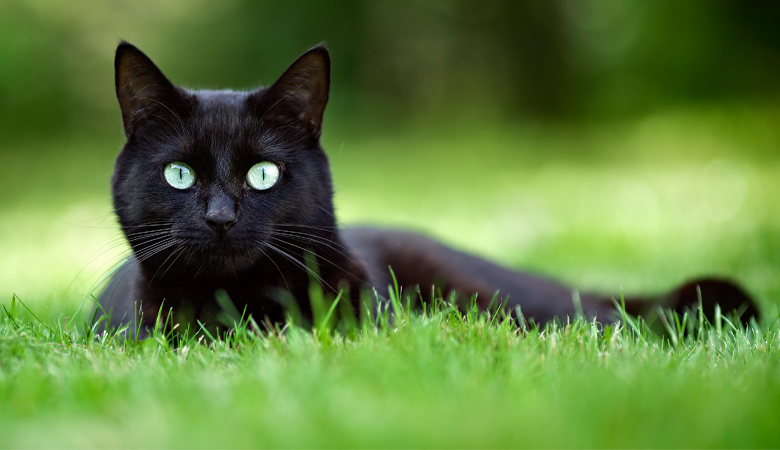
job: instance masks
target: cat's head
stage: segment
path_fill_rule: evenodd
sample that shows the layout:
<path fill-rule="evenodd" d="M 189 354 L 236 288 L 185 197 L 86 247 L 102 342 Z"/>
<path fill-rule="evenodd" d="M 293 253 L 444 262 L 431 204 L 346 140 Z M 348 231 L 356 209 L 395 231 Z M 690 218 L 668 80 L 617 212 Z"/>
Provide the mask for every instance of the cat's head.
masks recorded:
<path fill-rule="evenodd" d="M 112 183 L 115 210 L 139 260 L 167 257 L 198 266 L 208 266 L 211 273 L 227 273 L 243 270 L 255 263 L 273 244 L 274 229 L 292 225 L 326 228 L 334 226 L 331 179 L 327 158 L 319 143 L 323 114 L 328 99 L 330 63 L 328 52 L 323 46 L 314 47 L 298 58 L 272 86 L 248 92 L 220 91 L 191 91 L 173 85 L 144 53 L 124 41 L 116 48 L 115 81 L 127 142 L 117 158 Z"/>

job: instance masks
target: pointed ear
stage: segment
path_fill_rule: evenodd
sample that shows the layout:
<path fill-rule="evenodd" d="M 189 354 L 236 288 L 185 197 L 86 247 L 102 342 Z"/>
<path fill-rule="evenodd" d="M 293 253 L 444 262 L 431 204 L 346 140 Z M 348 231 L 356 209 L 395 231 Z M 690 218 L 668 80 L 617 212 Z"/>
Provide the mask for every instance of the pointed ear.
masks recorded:
<path fill-rule="evenodd" d="M 263 121 L 287 123 L 292 122 L 302 127 L 315 137 L 320 137 L 324 110 L 327 104 L 330 81 L 330 59 L 328 51 L 324 46 L 319 45 L 306 52 L 297 59 L 271 87 L 253 93 L 249 98 L 256 112 Z"/>
<path fill-rule="evenodd" d="M 161 120 L 168 123 L 174 123 L 177 118 L 175 110 L 179 108 L 182 101 L 182 95 L 176 87 L 172 84 L 146 55 L 134 46 L 126 42 L 121 42 L 116 51 L 115 60 L 115 76 L 116 92 L 122 113 L 125 134 L 129 137 L 149 121 L 156 120 Z"/>

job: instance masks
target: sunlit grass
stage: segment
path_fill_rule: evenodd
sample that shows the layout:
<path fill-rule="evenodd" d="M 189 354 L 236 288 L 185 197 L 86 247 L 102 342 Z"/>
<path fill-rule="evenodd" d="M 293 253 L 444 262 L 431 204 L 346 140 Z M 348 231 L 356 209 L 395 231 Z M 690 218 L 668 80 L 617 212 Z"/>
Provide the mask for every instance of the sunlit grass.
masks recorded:
<path fill-rule="evenodd" d="M 469 310 L 465 315 L 442 301 L 422 312 L 410 313 L 398 303 L 392 320 L 370 318 L 354 330 L 335 334 L 326 327 L 313 332 L 288 326 L 271 333 L 257 332 L 254 322 L 236 323 L 224 339 L 188 338 L 156 331 L 151 339 L 139 342 L 121 335 L 104 334 L 94 338 L 88 330 L 68 329 L 61 322 L 43 323 L 18 318 L 18 302 L 6 307 L 0 320 L 0 402 L 0 442 L 3 446 L 208 447 L 288 446 L 453 447 L 739 446 L 775 446 L 780 438 L 774 419 L 780 408 L 779 348 L 780 334 L 776 326 L 765 329 L 745 327 L 720 316 L 714 324 L 686 316 L 680 329 L 672 320 L 673 341 L 646 332 L 640 322 L 605 327 L 579 319 L 563 326 L 553 324 L 543 329 L 518 327 L 511 318 Z"/>

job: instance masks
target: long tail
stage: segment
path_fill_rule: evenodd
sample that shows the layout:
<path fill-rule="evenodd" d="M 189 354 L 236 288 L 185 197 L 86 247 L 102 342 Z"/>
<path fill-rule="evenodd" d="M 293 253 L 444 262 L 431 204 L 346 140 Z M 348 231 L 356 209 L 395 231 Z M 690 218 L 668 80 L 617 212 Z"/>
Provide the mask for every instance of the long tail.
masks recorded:
<path fill-rule="evenodd" d="M 744 321 L 748 321 L 752 318 L 759 320 L 759 311 L 752 297 L 740 286 L 734 282 L 726 279 L 709 277 L 691 280 L 677 287 L 666 294 L 650 298 L 635 299 L 626 303 L 626 311 L 635 316 L 647 316 L 653 314 L 659 306 L 671 309 L 681 314 L 687 311 L 696 311 L 700 303 L 705 317 L 712 322 L 716 314 L 716 305 L 719 305 L 722 314 L 736 313 Z"/>
<path fill-rule="evenodd" d="M 572 317 L 581 310 L 587 317 L 596 317 L 602 321 L 612 321 L 619 318 L 611 296 L 588 293 L 579 293 L 570 287 L 541 276 L 510 270 L 478 257 L 452 249 L 422 235 L 403 231 L 365 227 L 344 229 L 341 234 L 346 244 L 355 251 L 366 264 L 372 284 L 382 293 L 393 281 L 387 267 L 391 267 L 400 285 L 425 288 L 434 285 L 444 293 L 452 291 L 467 295 L 477 294 L 477 303 L 485 309 L 497 293 L 507 308 L 519 308 L 525 317 L 542 323 L 555 318 Z M 711 320 L 715 314 L 715 305 L 719 304 L 722 312 L 738 311 L 744 321 L 752 317 L 759 318 L 759 312 L 752 297 L 735 283 L 724 279 L 703 278 L 688 282 L 663 295 L 631 298 L 626 299 L 626 311 L 632 315 L 648 315 L 655 312 L 659 306 L 671 308 L 680 313 L 697 307 L 701 297 L 704 314 Z"/>

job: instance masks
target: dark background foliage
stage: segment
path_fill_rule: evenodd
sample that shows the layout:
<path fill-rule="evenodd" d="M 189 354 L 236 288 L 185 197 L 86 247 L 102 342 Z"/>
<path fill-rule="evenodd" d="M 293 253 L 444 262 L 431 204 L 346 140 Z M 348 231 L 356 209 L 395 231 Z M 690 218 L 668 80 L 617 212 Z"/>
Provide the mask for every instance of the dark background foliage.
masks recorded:
<path fill-rule="evenodd" d="M 334 97 L 330 114 L 348 120 L 361 119 L 362 126 L 394 124 L 424 116 L 446 118 L 453 113 L 539 120 L 575 119 L 639 114 L 678 103 L 776 98 L 780 87 L 780 3 L 771 1 L 715 0 L 632 2 L 605 0 L 561 0 L 355 1 L 233 1 L 83 2 L 4 1 L 0 6 L 0 132 L 3 140 L 78 132 L 116 131 L 117 123 L 110 76 L 112 51 L 120 38 L 128 39 L 149 53 L 174 81 L 192 87 L 251 87 L 272 82 L 298 53 L 324 40 L 333 52 Z"/>

